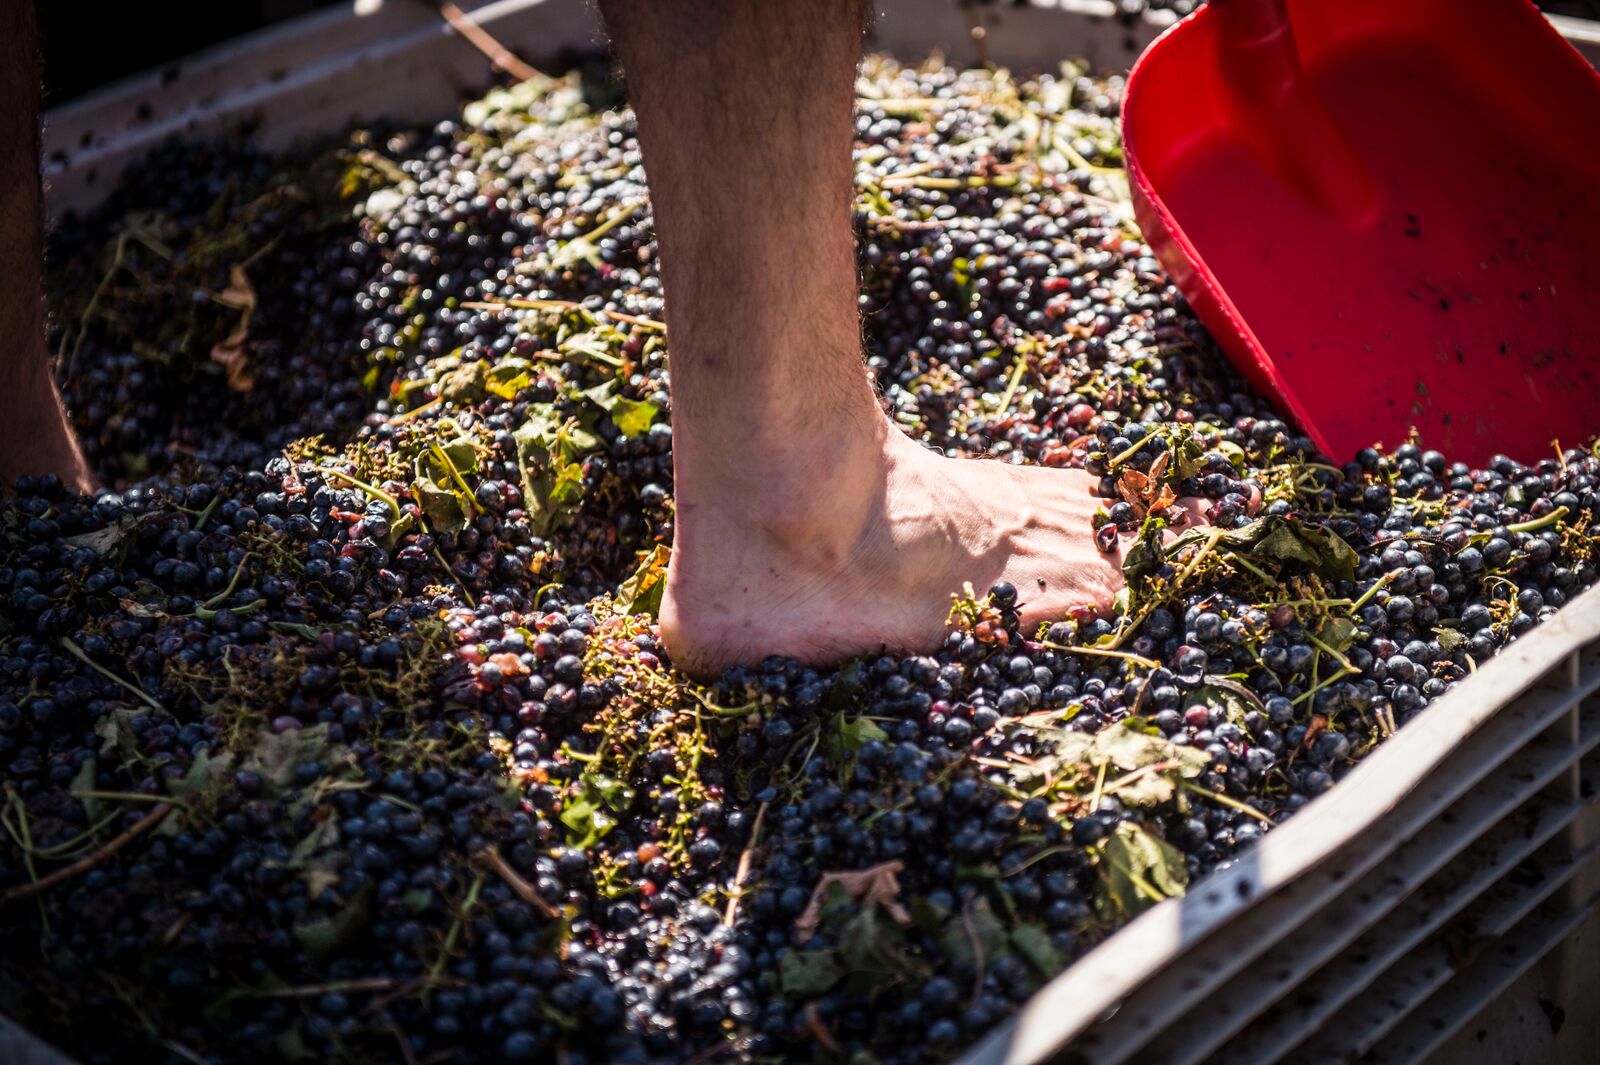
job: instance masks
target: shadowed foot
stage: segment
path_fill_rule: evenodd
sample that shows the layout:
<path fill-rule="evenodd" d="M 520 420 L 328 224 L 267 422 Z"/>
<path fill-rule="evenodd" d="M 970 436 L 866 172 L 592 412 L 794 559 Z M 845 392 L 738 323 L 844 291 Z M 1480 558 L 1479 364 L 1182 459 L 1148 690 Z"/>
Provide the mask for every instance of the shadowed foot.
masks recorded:
<path fill-rule="evenodd" d="M 758 496 L 679 506 L 677 539 L 661 612 L 664 639 L 677 664 L 700 675 L 776 653 L 816 664 L 867 651 L 931 651 L 943 638 L 952 594 L 969 582 L 980 591 L 1002 580 L 1015 585 L 1024 626 L 1062 617 L 1075 607 L 1106 608 L 1121 585 L 1121 547 L 1103 554 L 1094 544 L 1090 519 L 1104 502 L 1096 493 L 1097 479 L 1081 471 L 1016 466 L 996 461 L 952 459 L 930 452 L 892 430 L 884 436 L 875 465 L 854 475 L 866 490 L 816 493 L 814 506 L 796 505 L 790 488 L 774 521 Z M 1184 500 L 1192 520 L 1198 520 L 1204 501 Z M 835 483 L 849 476 L 843 469 L 828 471 Z"/>

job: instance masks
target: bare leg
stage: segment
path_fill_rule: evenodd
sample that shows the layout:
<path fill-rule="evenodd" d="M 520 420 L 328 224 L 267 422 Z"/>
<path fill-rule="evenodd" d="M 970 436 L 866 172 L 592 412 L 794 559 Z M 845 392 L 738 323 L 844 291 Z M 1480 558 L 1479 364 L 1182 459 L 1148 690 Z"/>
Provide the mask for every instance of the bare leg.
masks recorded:
<path fill-rule="evenodd" d="M 55 473 L 71 487 L 89 491 L 93 481 L 67 422 L 52 381 L 44 334 L 42 294 L 43 227 L 39 145 L 40 76 L 35 4 L 28 1 L 0 4 L 0 483 L 8 483 L 19 475 Z"/>
<path fill-rule="evenodd" d="M 926 649 L 939 643 L 951 591 L 1008 579 L 1019 589 L 1025 620 L 1059 617 L 1074 605 L 1107 603 L 1120 579 L 1117 559 L 1094 549 L 1089 521 L 1099 503 L 1086 473 L 947 459 L 910 442 L 881 412 L 862 361 L 851 221 L 854 76 L 867 6 L 859 0 L 600 0 L 628 79 L 651 188 L 668 311 L 675 420 L 676 539 L 662 612 L 665 641 L 679 664 L 700 672 L 773 652 L 816 661 L 879 648 Z"/>

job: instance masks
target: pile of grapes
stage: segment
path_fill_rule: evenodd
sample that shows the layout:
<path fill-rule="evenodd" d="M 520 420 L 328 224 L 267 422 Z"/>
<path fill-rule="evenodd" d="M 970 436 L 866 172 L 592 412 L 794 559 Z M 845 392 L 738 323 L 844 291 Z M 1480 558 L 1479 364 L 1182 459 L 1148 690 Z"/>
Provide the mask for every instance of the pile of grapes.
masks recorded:
<path fill-rule="evenodd" d="M 292 158 L 266 159 L 244 140 L 172 146 L 137 170 L 93 217 L 62 220 L 51 241 L 52 344 L 68 405 L 108 491 L 78 498 L 50 477 L 22 479 L 0 506 L 0 1007 L 88 1062 L 337 1061 L 361 1062 L 932 1061 L 954 1056 L 1114 929 L 1255 843 L 1451 686 L 1595 580 L 1600 459 L 1583 448 L 1475 471 L 1412 442 L 1331 465 L 1236 378 L 1168 282 L 1131 221 L 1115 123 L 1120 81 L 897 65 L 872 59 L 860 79 L 856 212 L 868 357 L 886 409 L 907 434 L 947 453 L 1094 471 L 1108 499 L 1098 522 L 1140 536 L 1114 613 L 1019 629 L 1016 588 L 952 589 L 949 639 L 927 656 L 872 655 L 820 670 L 769 657 L 702 685 L 674 670 L 653 625 L 673 529 L 669 362 L 650 212 L 631 116 L 603 76 L 538 80 L 495 92 L 430 130 L 371 129 Z M 1216 524 L 1160 543 L 1172 495 L 1210 498 Z"/>

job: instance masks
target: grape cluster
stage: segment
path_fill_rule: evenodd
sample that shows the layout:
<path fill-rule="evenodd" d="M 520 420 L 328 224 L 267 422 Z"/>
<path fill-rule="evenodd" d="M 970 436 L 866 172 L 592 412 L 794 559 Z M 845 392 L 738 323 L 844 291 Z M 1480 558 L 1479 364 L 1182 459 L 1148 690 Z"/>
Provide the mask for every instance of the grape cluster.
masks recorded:
<path fill-rule="evenodd" d="M 1414 441 L 1332 465 L 1232 374 L 1132 226 L 1115 127 L 1120 79 L 1036 78 L 868 59 L 857 113 L 856 214 L 869 364 L 889 415 L 912 436 L 951 455 L 1089 469 L 1107 497 L 1096 535 L 1129 537 L 1128 590 L 1109 617 L 1080 611 L 1033 632 L 1018 626 L 1019 589 L 954 590 L 948 639 L 926 655 L 879 654 L 820 669 L 773 656 L 698 685 L 674 670 L 652 621 L 673 532 L 670 398 L 656 250 L 631 114 L 582 74 L 498 90 L 432 130 L 359 130 L 319 151 L 271 160 L 240 142 L 167 147 L 89 218 L 64 221 L 52 239 L 52 314 L 64 392 L 108 490 L 82 498 L 49 476 L 19 480 L 0 509 L 0 1006 L 89 1062 L 269 1060 L 634 1062 L 852 1058 L 904 1064 L 951 1058 L 1128 918 L 1220 866 L 1337 781 L 1364 753 L 1596 579 L 1600 464 L 1592 447 L 1474 471 Z M 1210 499 L 1213 525 L 1161 543 L 1171 495 Z"/>

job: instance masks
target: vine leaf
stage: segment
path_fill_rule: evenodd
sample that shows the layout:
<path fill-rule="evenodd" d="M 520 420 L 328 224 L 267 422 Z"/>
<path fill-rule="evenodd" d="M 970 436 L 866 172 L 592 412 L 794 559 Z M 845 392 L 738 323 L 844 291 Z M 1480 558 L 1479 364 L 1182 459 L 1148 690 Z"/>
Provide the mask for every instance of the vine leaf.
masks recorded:
<path fill-rule="evenodd" d="M 659 407 L 648 401 L 634 400 L 615 394 L 615 381 L 608 381 L 582 392 L 582 396 L 609 414 L 620 432 L 627 437 L 636 437 L 644 434 L 650 427 L 659 413 Z"/>
<path fill-rule="evenodd" d="M 670 555 L 668 547 L 657 545 L 645 556 L 631 577 L 620 586 L 614 600 L 615 605 L 622 613 L 630 615 L 643 615 L 653 618 L 658 616 L 664 592 L 667 568 Z"/>
<path fill-rule="evenodd" d="M 1122 821 L 1102 845 L 1096 866 L 1102 881 L 1101 903 L 1124 917 L 1132 917 L 1165 899 L 1184 895 L 1188 882 L 1187 867 L 1182 853 L 1165 841 L 1133 822 Z"/>
<path fill-rule="evenodd" d="M 258 303 L 256 293 L 247 276 L 243 266 L 236 265 L 230 269 L 228 285 L 213 297 L 217 302 L 240 314 L 233 328 L 224 339 L 214 344 L 210 352 L 211 361 L 223 367 L 229 389 L 238 392 L 250 392 L 256 384 L 244 348 L 248 340 L 250 323 Z"/>

